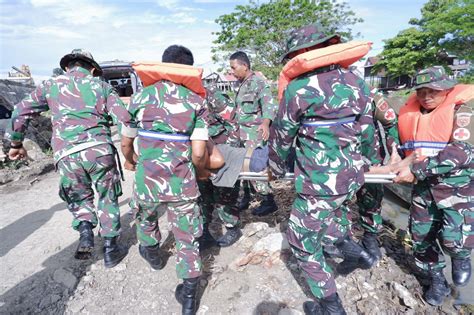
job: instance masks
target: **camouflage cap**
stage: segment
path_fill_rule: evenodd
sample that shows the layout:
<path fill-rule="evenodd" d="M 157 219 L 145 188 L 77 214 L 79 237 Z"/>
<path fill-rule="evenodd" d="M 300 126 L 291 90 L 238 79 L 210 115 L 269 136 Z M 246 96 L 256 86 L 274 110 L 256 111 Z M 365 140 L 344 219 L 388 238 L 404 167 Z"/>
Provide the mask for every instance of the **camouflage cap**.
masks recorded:
<path fill-rule="evenodd" d="M 66 55 L 60 59 L 60 67 L 64 70 L 66 71 L 66 68 L 69 63 L 74 60 L 81 60 L 86 62 L 90 64 L 97 71 L 94 71 L 94 76 L 101 76 L 103 72 L 102 71 L 101 67 L 99 65 L 94 59 L 92 55 L 89 51 L 82 49 L 73 49 L 71 53 Z"/>
<path fill-rule="evenodd" d="M 436 90 L 444 90 L 449 89 L 455 86 L 457 82 L 454 80 L 449 79 L 446 73 L 444 68 L 441 66 L 432 66 L 434 67 L 427 68 L 420 71 L 417 74 L 414 88 L 416 89 L 425 88 L 423 87 L 430 88 Z"/>
<path fill-rule="evenodd" d="M 284 61 L 290 53 L 294 52 L 300 49 L 311 47 L 316 45 L 333 39 L 334 42 L 330 44 L 336 44 L 341 42 L 340 35 L 336 34 L 332 34 L 328 35 L 328 31 L 319 23 L 314 23 L 295 30 L 290 33 L 290 36 L 287 42 L 286 53 L 281 57 L 281 61 Z"/>

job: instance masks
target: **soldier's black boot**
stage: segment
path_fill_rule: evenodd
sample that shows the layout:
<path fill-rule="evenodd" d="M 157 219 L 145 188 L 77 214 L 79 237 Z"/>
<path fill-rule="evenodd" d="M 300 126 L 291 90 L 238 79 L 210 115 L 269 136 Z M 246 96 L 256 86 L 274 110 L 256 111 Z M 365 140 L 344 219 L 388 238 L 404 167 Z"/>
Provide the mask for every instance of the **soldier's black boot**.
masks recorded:
<path fill-rule="evenodd" d="M 262 195 L 263 199 L 259 207 L 255 208 L 252 212 L 253 215 L 262 216 L 272 213 L 278 210 L 278 208 L 274 200 L 274 198 L 272 194 L 267 194 L 269 195 Z"/>
<path fill-rule="evenodd" d="M 197 278 L 192 278 L 184 279 L 182 284 L 180 284 L 176 287 L 175 296 L 177 300 L 182 306 L 182 315 L 192 315 L 196 314 L 197 309 L 197 300 L 196 295 L 199 282 L 199 277 L 195 277 Z"/>
<path fill-rule="evenodd" d="M 163 260 L 160 256 L 159 244 L 157 244 L 153 246 L 144 246 L 140 244 L 139 245 L 139 252 L 142 258 L 143 258 L 148 262 L 152 269 L 156 270 L 160 270 L 164 268 L 164 264 L 165 265 Z"/>
<path fill-rule="evenodd" d="M 87 221 L 82 221 L 79 226 L 78 230 L 80 235 L 79 238 L 79 243 L 76 251 L 74 257 L 77 259 L 84 260 L 89 259 L 92 255 L 93 250 L 94 246 L 94 237 L 92 223 Z"/>
<path fill-rule="evenodd" d="M 321 299 L 317 299 L 316 302 L 310 301 L 304 302 L 303 307 L 304 311 L 306 315 L 346 315 L 346 313 L 339 297 L 337 293 L 334 294 L 325 298 Z"/>
<path fill-rule="evenodd" d="M 451 291 L 446 279 L 441 268 L 437 270 L 430 270 L 430 285 L 423 297 L 425 301 L 431 305 L 436 306 L 442 305 L 444 301 L 445 297 L 449 295 Z"/>
<path fill-rule="evenodd" d="M 362 244 L 363 246 L 366 250 L 368 252 L 378 260 L 382 259 L 382 254 L 380 250 L 379 245 L 377 238 L 377 234 L 375 233 L 365 232 L 362 239 Z"/>
<path fill-rule="evenodd" d="M 230 246 L 236 242 L 237 242 L 240 237 L 242 236 L 242 232 L 239 227 L 230 227 L 232 228 L 227 228 L 227 229 L 226 233 L 217 239 L 217 244 L 221 247 L 226 247 Z"/>
<path fill-rule="evenodd" d="M 470 257 L 469 257 L 461 259 L 459 258 L 452 258 L 451 263 L 452 261 L 452 275 L 453 283 L 457 286 L 462 286 L 460 287 L 467 285 L 470 279 L 471 275 L 471 261 Z"/>
<path fill-rule="evenodd" d="M 338 265 L 336 269 L 338 273 L 342 275 L 346 275 L 358 268 L 365 269 L 369 269 L 376 262 L 376 258 L 370 254 L 361 246 L 347 236 L 341 240 L 338 240 L 335 244 L 337 248 L 341 251 L 344 256 L 344 260 Z"/>
<path fill-rule="evenodd" d="M 104 264 L 106 268 L 111 268 L 115 266 L 123 260 L 128 253 L 128 249 L 124 247 L 117 244 L 117 237 L 105 237 L 104 240 L 103 255 L 104 253 Z"/>
<path fill-rule="evenodd" d="M 250 191 L 246 189 L 244 189 L 244 194 L 242 198 L 239 203 L 238 207 L 240 211 L 247 210 L 250 204 Z"/>
<path fill-rule="evenodd" d="M 208 249 L 208 248 L 219 245 L 217 243 L 217 242 L 211 234 L 209 230 L 209 228 L 208 224 L 204 224 L 203 227 L 203 232 L 201 236 L 201 237 L 198 238 L 199 246 L 200 250 Z"/>

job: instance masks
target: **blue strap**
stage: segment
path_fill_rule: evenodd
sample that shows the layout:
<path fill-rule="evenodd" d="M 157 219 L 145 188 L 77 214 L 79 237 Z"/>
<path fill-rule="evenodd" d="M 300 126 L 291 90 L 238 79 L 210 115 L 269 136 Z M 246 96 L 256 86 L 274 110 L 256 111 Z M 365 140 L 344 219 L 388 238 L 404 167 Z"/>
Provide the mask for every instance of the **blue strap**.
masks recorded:
<path fill-rule="evenodd" d="M 314 121 L 306 120 L 302 121 L 302 125 L 305 126 L 319 127 L 328 126 L 340 125 L 354 122 L 356 118 L 356 116 L 352 116 L 344 118 L 335 120 L 328 120 Z"/>
<path fill-rule="evenodd" d="M 425 141 L 408 141 L 399 147 L 403 150 L 414 150 L 420 148 L 440 149 L 441 150 L 445 148 L 448 143 L 449 142 L 445 142 Z"/>
<path fill-rule="evenodd" d="M 186 142 L 190 141 L 190 136 L 182 134 L 170 134 L 164 133 L 148 130 L 142 130 L 142 129 L 138 131 L 138 135 L 143 138 L 159 140 L 166 141 L 182 142 Z"/>

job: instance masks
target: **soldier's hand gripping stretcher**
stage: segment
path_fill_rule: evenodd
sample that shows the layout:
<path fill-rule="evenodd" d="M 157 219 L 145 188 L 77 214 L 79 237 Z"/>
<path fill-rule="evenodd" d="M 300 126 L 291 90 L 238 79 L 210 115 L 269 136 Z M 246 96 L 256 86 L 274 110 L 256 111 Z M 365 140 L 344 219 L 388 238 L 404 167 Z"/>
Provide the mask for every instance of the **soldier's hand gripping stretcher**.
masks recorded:
<path fill-rule="evenodd" d="M 369 172 L 365 174 L 366 180 L 368 175 L 373 176 L 377 175 L 384 174 L 392 176 L 394 183 L 411 183 L 415 182 L 415 178 L 410 169 L 410 166 L 417 160 L 418 156 L 416 152 L 403 159 L 399 156 L 395 143 L 392 147 L 392 152 L 389 160 L 387 165 L 381 166 L 374 166 L 370 168 Z"/>

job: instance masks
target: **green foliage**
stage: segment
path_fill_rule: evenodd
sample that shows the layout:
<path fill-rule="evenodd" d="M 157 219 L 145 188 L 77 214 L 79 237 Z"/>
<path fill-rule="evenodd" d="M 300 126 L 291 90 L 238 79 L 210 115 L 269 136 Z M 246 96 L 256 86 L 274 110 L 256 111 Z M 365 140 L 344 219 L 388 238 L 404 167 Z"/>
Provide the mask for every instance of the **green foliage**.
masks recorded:
<path fill-rule="evenodd" d="M 457 79 L 459 83 L 468 84 L 474 84 L 474 69 L 471 69 L 463 76 Z"/>
<path fill-rule="evenodd" d="M 65 72 L 60 68 L 54 68 L 53 70 L 52 77 L 56 77 L 64 74 Z"/>
<path fill-rule="evenodd" d="M 435 65 L 446 65 L 448 54 L 453 54 L 462 59 L 474 60 L 474 21 L 473 17 L 474 11 L 474 2 L 470 0 L 429 0 L 421 10 L 422 15 L 421 19 L 411 19 L 410 23 L 413 27 L 403 30 L 395 37 L 385 41 L 384 51 L 380 54 L 381 60 L 374 68 L 374 72 L 385 68 L 390 75 L 396 76 L 404 74 L 412 75 L 420 69 Z"/>
<path fill-rule="evenodd" d="M 212 49 L 214 61 L 226 63 L 229 55 L 238 50 L 243 50 L 251 55 L 252 69 L 258 71 L 262 71 L 267 78 L 276 79 L 281 69 L 280 58 L 286 50 L 286 43 L 289 31 L 318 21 L 331 32 L 337 32 L 346 40 L 352 39 L 352 31 L 350 26 L 363 21 L 355 16 L 354 12 L 350 10 L 347 4 L 333 0 L 310 1 L 306 0 L 278 0 L 261 3 L 253 0 L 247 5 L 236 5 L 234 12 L 220 16 L 216 21 L 221 27 L 221 31 L 215 33 L 217 39 L 213 42 L 216 46 Z"/>

